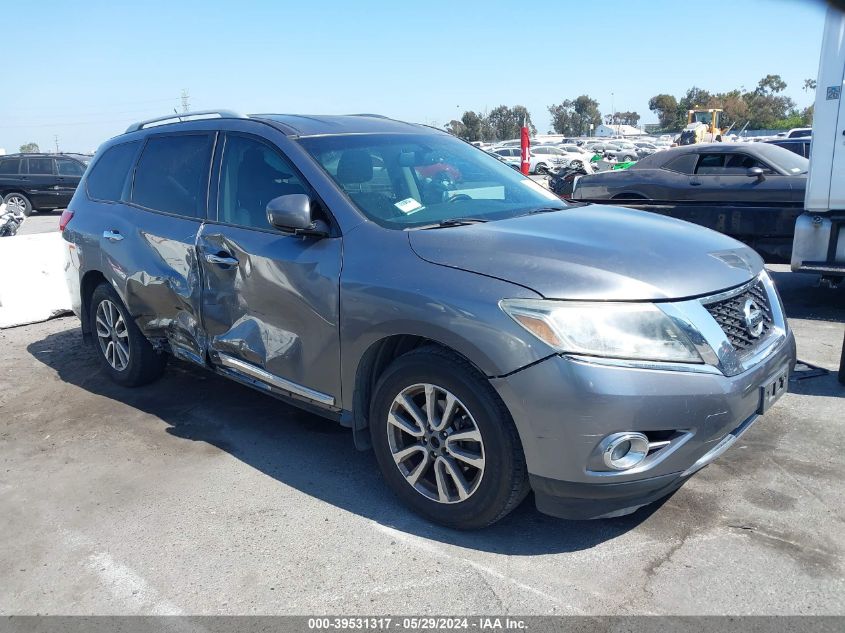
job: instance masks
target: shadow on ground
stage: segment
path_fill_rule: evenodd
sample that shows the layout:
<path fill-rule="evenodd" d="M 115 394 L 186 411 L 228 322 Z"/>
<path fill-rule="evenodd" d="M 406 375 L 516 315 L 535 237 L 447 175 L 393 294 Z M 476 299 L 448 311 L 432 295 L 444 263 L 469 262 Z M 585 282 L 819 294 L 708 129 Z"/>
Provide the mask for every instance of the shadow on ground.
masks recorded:
<path fill-rule="evenodd" d="M 791 318 L 840 322 L 845 322 L 845 284 L 835 289 L 818 285 L 818 276 L 794 273 L 786 271 L 777 271 L 769 269 L 770 273 L 784 302 L 787 316 Z"/>
<path fill-rule="evenodd" d="M 474 532 L 458 532 L 432 524 L 410 512 L 392 495 L 383 482 L 372 453 L 357 452 L 353 446 L 351 432 L 336 423 L 298 409 L 209 372 L 183 363 L 172 361 L 161 381 L 136 389 L 123 388 L 111 382 L 102 372 L 92 349 L 84 345 L 78 327 L 49 336 L 28 346 L 28 353 L 58 372 L 60 379 L 94 394 L 119 401 L 155 416 L 169 425 L 168 433 L 185 440 L 207 442 L 281 482 L 338 507 L 399 530 L 415 535 L 468 548 L 506 554 L 531 555 L 585 550 L 637 527 L 663 503 L 652 504 L 627 517 L 587 522 L 566 521 L 542 515 L 535 509 L 531 495 L 510 515 L 490 528 Z"/>

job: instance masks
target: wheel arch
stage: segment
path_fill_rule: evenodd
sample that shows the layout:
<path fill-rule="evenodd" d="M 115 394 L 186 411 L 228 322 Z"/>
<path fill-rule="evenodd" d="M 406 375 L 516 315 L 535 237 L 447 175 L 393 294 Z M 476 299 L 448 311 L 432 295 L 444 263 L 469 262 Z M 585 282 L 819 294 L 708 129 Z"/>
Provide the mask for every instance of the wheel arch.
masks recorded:
<path fill-rule="evenodd" d="M 482 376 L 487 376 L 477 364 L 453 347 L 442 342 L 425 336 L 408 334 L 393 334 L 381 338 L 371 343 L 361 356 L 356 368 L 352 401 L 353 428 L 355 444 L 360 450 L 369 449 L 369 435 L 365 432 L 369 424 L 369 404 L 377 381 L 390 364 L 397 358 L 414 349 L 425 346 L 436 346 L 466 361 Z"/>
<path fill-rule="evenodd" d="M 91 328 L 90 319 L 91 299 L 95 289 L 102 283 L 109 283 L 106 278 L 99 270 L 90 270 L 85 273 L 80 281 L 80 318 L 82 326 L 83 340 L 87 342 L 91 341 Z"/>

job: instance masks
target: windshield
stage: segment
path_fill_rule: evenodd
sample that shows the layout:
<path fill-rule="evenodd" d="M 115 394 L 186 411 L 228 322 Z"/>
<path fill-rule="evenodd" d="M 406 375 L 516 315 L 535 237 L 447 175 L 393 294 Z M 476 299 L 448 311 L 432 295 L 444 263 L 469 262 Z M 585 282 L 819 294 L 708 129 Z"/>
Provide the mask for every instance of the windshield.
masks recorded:
<path fill-rule="evenodd" d="M 539 209 L 567 207 L 562 200 L 522 174 L 469 144 L 444 134 L 358 134 L 303 137 L 298 140 L 367 217 L 385 227 L 400 229 L 437 225 L 445 220 L 468 219 L 487 221 L 509 218 Z"/>
<path fill-rule="evenodd" d="M 759 143 L 757 149 L 765 159 L 772 163 L 788 174 L 793 175 L 797 175 L 804 174 L 808 172 L 809 163 L 808 159 L 789 150 L 772 144 Z"/>

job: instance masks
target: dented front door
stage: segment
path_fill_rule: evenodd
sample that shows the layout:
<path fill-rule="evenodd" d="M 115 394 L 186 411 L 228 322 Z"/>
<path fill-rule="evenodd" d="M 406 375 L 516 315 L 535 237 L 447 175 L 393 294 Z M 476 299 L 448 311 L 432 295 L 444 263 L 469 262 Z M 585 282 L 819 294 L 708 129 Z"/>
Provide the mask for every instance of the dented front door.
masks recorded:
<path fill-rule="evenodd" d="M 227 132 L 219 145 L 212 178 L 216 185 L 206 224 L 201 228 L 197 242 L 197 254 L 202 273 L 202 316 L 210 361 L 224 370 L 259 386 L 332 408 L 339 400 L 339 344 L 338 325 L 341 237 L 305 238 L 283 233 L 268 224 L 266 203 L 282 194 L 301 193 L 313 196 L 313 191 L 283 153 L 267 140 L 248 134 Z"/>
<path fill-rule="evenodd" d="M 212 363 L 289 394 L 330 407 L 339 402 L 339 354 L 338 321 L 341 238 L 307 239 L 279 233 L 221 224 L 204 224 L 198 238 L 198 254 L 203 273 L 202 314 Z"/>

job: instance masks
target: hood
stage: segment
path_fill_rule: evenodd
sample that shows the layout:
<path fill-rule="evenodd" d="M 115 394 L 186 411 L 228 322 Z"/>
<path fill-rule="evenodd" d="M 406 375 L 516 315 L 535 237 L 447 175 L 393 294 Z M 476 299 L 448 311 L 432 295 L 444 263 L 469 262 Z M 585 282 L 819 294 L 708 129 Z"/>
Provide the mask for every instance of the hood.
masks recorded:
<path fill-rule="evenodd" d="M 679 299 L 709 294 L 744 283 L 760 272 L 764 263 L 753 250 L 722 234 L 682 221 L 643 211 L 600 205 L 589 205 L 559 211 L 472 225 L 408 232 L 410 244 L 418 256 L 427 261 L 508 281 L 531 289 L 546 298 L 585 300 L 646 300 Z"/>

